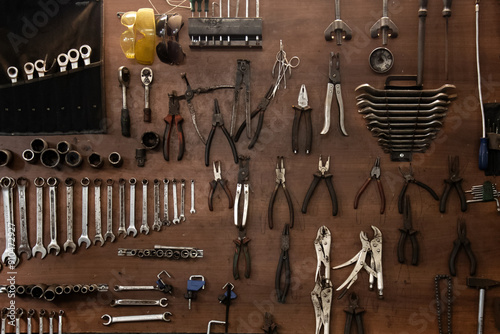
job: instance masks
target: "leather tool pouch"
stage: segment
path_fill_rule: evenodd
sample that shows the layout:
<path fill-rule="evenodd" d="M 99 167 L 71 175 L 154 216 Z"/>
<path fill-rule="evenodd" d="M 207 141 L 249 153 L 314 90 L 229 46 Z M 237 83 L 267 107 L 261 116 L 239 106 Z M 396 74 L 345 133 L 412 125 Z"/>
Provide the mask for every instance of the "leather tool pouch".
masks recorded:
<path fill-rule="evenodd" d="M 106 128 L 104 89 L 103 46 L 102 1 L 94 0 L 86 1 L 64 0 L 0 0 L 0 135 L 65 134 L 104 133 Z M 71 49 L 79 50 L 82 45 L 91 46 L 90 65 L 85 65 L 80 55 L 77 69 L 72 69 L 69 61 L 65 72 L 61 72 L 56 59 L 59 54 L 66 53 Z M 39 78 L 35 69 L 33 79 L 27 80 L 23 65 L 28 62 L 34 63 L 39 59 L 46 60 L 46 72 L 44 77 Z M 9 66 L 14 66 L 18 69 L 17 83 L 12 83 L 6 71 Z"/>

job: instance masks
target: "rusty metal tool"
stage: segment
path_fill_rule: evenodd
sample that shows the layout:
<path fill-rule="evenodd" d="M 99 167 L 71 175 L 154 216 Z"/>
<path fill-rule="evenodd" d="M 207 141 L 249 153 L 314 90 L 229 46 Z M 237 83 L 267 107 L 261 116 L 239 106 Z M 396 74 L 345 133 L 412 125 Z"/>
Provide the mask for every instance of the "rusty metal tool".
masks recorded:
<path fill-rule="evenodd" d="M 340 15 L 340 0 L 335 0 L 335 19 L 326 29 L 324 33 L 326 41 L 336 40 L 337 45 L 342 45 L 342 39 L 349 40 L 352 38 L 352 30 L 345 22 L 341 20 Z"/>

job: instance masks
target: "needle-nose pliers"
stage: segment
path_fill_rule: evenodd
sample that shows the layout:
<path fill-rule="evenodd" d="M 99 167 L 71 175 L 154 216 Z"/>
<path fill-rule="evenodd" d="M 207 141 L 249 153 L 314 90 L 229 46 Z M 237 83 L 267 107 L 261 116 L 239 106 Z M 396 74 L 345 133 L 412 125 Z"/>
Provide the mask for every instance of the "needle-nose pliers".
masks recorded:
<path fill-rule="evenodd" d="M 461 247 L 463 246 L 468 257 L 470 262 L 470 275 L 473 276 L 475 275 L 477 263 L 474 253 L 472 251 L 470 242 L 466 235 L 466 227 L 465 220 L 461 219 L 458 219 L 457 224 L 458 238 L 453 242 L 454 246 L 450 255 L 449 264 L 449 268 L 451 276 L 456 276 L 456 267 L 455 263 L 456 261 L 456 257 Z"/>
<path fill-rule="evenodd" d="M 459 175 L 459 157 L 455 156 L 453 157 L 449 156 L 448 159 L 449 179 L 444 180 L 445 186 L 440 202 L 440 206 L 439 209 L 441 213 L 445 213 L 446 209 L 447 200 L 452 187 L 456 188 L 460 201 L 461 205 L 461 211 L 464 212 L 467 210 L 467 202 L 465 197 L 465 193 L 462 188 L 462 179 Z"/>
<path fill-rule="evenodd" d="M 411 163 L 408 170 L 404 170 L 399 166 L 399 170 L 405 181 L 398 198 L 398 210 L 401 215 L 403 210 L 405 194 L 409 184 L 413 183 L 429 192 L 433 198 L 438 202 L 439 198 L 435 191 L 427 185 L 421 182 L 416 180 L 413 175 L 413 171 Z"/>
<path fill-rule="evenodd" d="M 233 208 L 233 198 L 229 188 L 228 189 L 227 181 L 222 178 L 221 173 L 220 161 L 214 161 L 213 164 L 214 179 L 210 183 L 210 189 L 208 198 L 208 202 L 209 210 L 213 212 L 213 196 L 218 184 L 222 187 L 228 198 L 229 204 L 229 209 Z"/>
<path fill-rule="evenodd" d="M 376 180 L 377 185 L 381 203 L 380 208 L 380 214 L 383 214 L 385 210 L 385 197 L 383 188 L 380 179 L 381 172 L 380 167 L 380 157 L 377 157 L 375 161 L 374 165 L 371 170 L 370 175 L 358 191 L 355 197 L 354 204 L 354 209 L 357 209 L 359 201 L 361 196 L 368 186 L 371 180 Z"/>
<path fill-rule="evenodd" d="M 403 264 L 405 261 L 405 243 L 408 236 L 411 242 L 412 250 L 412 260 L 411 264 L 416 266 L 418 264 L 419 252 L 419 247 L 418 242 L 416 237 L 417 231 L 414 230 L 412 226 L 411 208 L 410 199 L 408 195 L 406 195 L 404 204 L 403 223 L 403 227 L 404 228 L 400 229 L 401 234 L 398 244 L 398 262 Z"/>
<path fill-rule="evenodd" d="M 272 229 L 273 227 L 273 208 L 276 196 L 280 185 L 282 186 L 288 204 L 289 210 L 290 224 L 290 228 L 293 228 L 294 222 L 294 213 L 293 204 L 289 193 L 286 187 L 285 182 L 285 175 L 284 158 L 279 155 L 278 160 L 276 167 L 276 184 L 269 203 L 268 212 L 268 220 L 269 228 Z M 281 167 L 279 166 L 281 161 Z"/>
<path fill-rule="evenodd" d="M 275 286 L 277 297 L 277 301 L 280 303 L 285 303 L 286 296 L 289 289 L 291 277 L 290 268 L 289 250 L 290 246 L 290 230 L 291 226 L 289 224 L 285 224 L 282 234 L 281 241 L 281 251 L 276 273 L 275 280 Z M 281 283 L 281 279 L 283 268 L 285 269 L 285 281 L 282 289 Z"/>

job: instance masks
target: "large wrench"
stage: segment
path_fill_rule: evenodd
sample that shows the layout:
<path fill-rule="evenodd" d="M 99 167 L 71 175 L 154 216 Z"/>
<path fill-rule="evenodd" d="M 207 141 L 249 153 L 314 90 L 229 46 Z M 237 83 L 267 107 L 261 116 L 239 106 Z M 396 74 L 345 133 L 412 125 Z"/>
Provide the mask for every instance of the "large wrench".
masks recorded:
<path fill-rule="evenodd" d="M 173 224 L 177 224 L 181 221 L 180 220 L 178 216 L 177 196 L 177 180 L 175 179 L 172 180 L 173 193 L 173 197 L 174 213 L 174 218 L 172 221 Z"/>
<path fill-rule="evenodd" d="M 133 234 L 133 237 L 136 237 L 137 233 L 137 230 L 135 226 L 135 188 L 136 182 L 137 182 L 135 178 L 131 178 L 129 181 L 130 185 L 130 210 L 129 214 L 130 214 L 129 226 L 127 230 L 127 235 Z"/>
<path fill-rule="evenodd" d="M 195 209 L 195 182 L 192 178 L 191 183 L 191 205 L 190 214 L 194 214 L 196 212 Z"/>
<path fill-rule="evenodd" d="M 113 179 L 108 179 L 106 183 L 107 183 L 107 230 L 104 236 L 105 241 L 111 238 L 110 242 L 114 242 L 115 238 L 115 235 L 113 234 L 112 223 L 112 202 L 113 204 L 112 197 L 113 186 L 114 182 Z"/>
<path fill-rule="evenodd" d="M 18 196 L 19 202 L 20 224 L 20 229 L 21 239 L 20 244 L 18 248 L 18 254 L 20 258 L 22 253 L 27 253 L 27 259 L 30 259 L 32 255 L 31 247 L 29 243 L 28 233 L 27 218 L 26 197 L 26 193 L 27 179 L 23 177 L 17 178 Z"/>
<path fill-rule="evenodd" d="M 170 220 L 169 219 L 169 210 L 168 206 L 169 198 L 169 180 L 165 178 L 163 181 L 164 187 L 164 215 L 162 223 L 163 225 L 170 226 L 171 224 Z"/>
<path fill-rule="evenodd" d="M 160 182 L 158 179 L 154 179 L 154 218 L 153 227 L 152 225 L 153 230 L 160 231 L 161 229 L 162 223 L 159 216 L 160 214 L 160 192 L 159 188 Z"/>
<path fill-rule="evenodd" d="M 2 256 L 2 262 L 5 263 L 12 262 L 16 267 L 19 260 L 15 252 L 15 228 L 13 218 L 13 210 L 12 206 L 13 202 L 12 196 L 13 196 L 12 190 L 15 184 L 15 180 L 11 178 L 7 177 L 2 177 L 0 180 L 0 184 L 2 189 L 3 201 L 4 214 L 5 226 L 5 236 L 6 248 Z"/>
<path fill-rule="evenodd" d="M 20 326 L 20 322 L 21 318 L 24 313 L 24 311 L 22 308 L 18 308 L 16 309 L 15 318 L 15 330 L 16 334 L 20 334 L 21 333 Z"/>
<path fill-rule="evenodd" d="M 101 200 L 101 183 L 102 183 L 101 179 L 97 178 L 94 181 L 94 195 L 95 201 L 94 199 L 95 215 L 95 230 L 96 234 L 94 238 L 94 245 L 96 245 L 98 241 L 99 243 L 100 241 L 101 248 L 104 244 L 104 240 L 102 234 L 102 223 Z"/>
<path fill-rule="evenodd" d="M 119 306 L 154 306 L 167 307 L 168 305 L 168 299 L 166 298 L 162 298 L 157 300 L 134 299 L 120 299 L 112 300 L 110 304 L 110 306 L 114 307 Z"/>
<path fill-rule="evenodd" d="M 120 177 L 119 182 L 119 223 L 118 236 L 122 234 L 125 239 L 127 235 L 126 225 L 125 204 L 125 186 L 126 180 Z"/>
<path fill-rule="evenodd" d="M 186 183 L 185 179 L 181 179 L 181 204 L 179 220 L 185 221 L 186 220 L 185 215 L 185 189 Z"/>
<path fill-rule="evenodd" d="M 105 313 L 101 318 L 107 320 L 102 325 L 110 325 L 114 323 L 133 322 L 156 321 L 161 321 L 170 322 L 168 316 L 173 315 L 169 312 L 164 312 L 166 313 L 158 314 L 139 315 L 123 316 L 113 317 Z"/>
<path fill-rule="evenodd" d="M 68 177 L 65 181 L 66 188 L 66 192 L 67 226 L 67 239 L 63 246 L 65 253 L 70 249 L 73 254 L 76 250 L 76 245 L 73 240 L 73 213 L 74 183 L 74 179 Z"/>
<path fill-rule="evenodd" d="M 147 220 L 147 200 L 148 184 L 148 180 L 143 178 L 142 183 L 142 223 L 140 228 L 140 232 L 144 234 L 149 234 L 149 228 Z"/>
<path fill-rule="evenodd" d="M 32 255 L 34 258 L 39 251 L 42 259 L 48 254 L 43 244 L 43 187 L 46 181 L 42 177 L 38 177 L 34 179 L 34 184 L 36 187 L 36 203 L 37 208 L 36 215 L 36 243 L 32 250 Z"/>
<path fill-rule="evenodd" d="M 86 245 L 86 249 L 90 247 L 92 243 L 88 236 L 88 187 L 90 183 L 89 178 L 85 177 L 81 180 L 82 190 L 82 233 L 78 241 L 79 248 L 84 241 Z"/>
<path fill-rule="evenodd" d="M 49 212 L 50 232 L 50 236 L 51 240 L 47 248 L 49 254 L 54 249 L 56 257 L 60 253 L 60 248 L 57 242 L 57 189 L 58 179 L 54 177 L 50 177 L 46 180 L 49 187 Z"/>

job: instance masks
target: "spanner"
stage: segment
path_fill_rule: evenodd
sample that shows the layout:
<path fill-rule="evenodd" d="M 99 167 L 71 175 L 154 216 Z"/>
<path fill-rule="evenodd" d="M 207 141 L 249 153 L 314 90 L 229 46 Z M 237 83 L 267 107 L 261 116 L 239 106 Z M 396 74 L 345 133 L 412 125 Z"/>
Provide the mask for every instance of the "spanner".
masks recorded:
<path fill-rule="evenodd" d="M 43 328 L 44 328 L 43 323 L 43 319 L 45 315 L 46 311 L 43 309 L 41 309 L 39 313 L 39 334 L 43 334 L 44 333 Z"/>
<path fill-rule="evenodd" d="M 49 334 L 54 334 L 54 330 L 53 321 L 55 316 L 55 312 L 53 311 L 52 310 L 49 314 Z"/>
<path fill-rule="evenodd" d="M 5 237 L 6 247 L 4 252 L 2 255 L 2 263 L 14 262 L 17 267 L 19 260 L 15 252 L 15 230 L 12 203 L 13 205 L 12 194 L 12 190 L 15 184 L 15 180 L 11 178 L 7 177 L 2 177 L 0 180 L 0 184 L 2 189 L 3 201 L 4 214 L 5 226 Z"/>
<path fill-rule="evenodd" d="M 122 234 L 125 239 L 127 235 L 126 225 L 125 204 L 125 186 L 126 180 L 120 177 L 119 182 L 119 223 L 118 236 Z"/>
<path fill-rule="evenodd" d="M 68 52 L 68 57 L 71 65 L 71 69 L 75 69 L 78 68 L 78 62 L 80 55 L 79 51 L 76 49 L 70 49 Z"/>
<path fill-rule="evenodd" d="M 162 314 L 135 315 L 129 316 L 123 316 L 113 317 L 105 313 L 101 318 L 107 320 L 102 325 L 109 325 L 114 323 L 133 322 L 156 321 L 161 321 L 170 322 L 170 319 L 167 317 L 172 315 L 170 312 L 166 312 Z"/>
<path fill-rule="evenodd" d="M 163 225 L 170 226 L 171 224 L 170 220 L 169 219 L 169 210 L 168 206 L 169 198 L 169 180 L 165 178 L 163 181 L 164 187 L 164 215 L 162 223 Z"/>
<path fill-rule="evenodd" d="M 158 179 L 154 179 L 154 218 L 153 227 L 152 225 L 153 230 L 160 231 L 161 229 L 162 223 L 159 216 L 160 214 L 160 192 L 159 188 L 160 182 Z"/>
<path fill-rule="evenodd" d="M 130 208 L 129 213 L 130 215 L 129 226 L 127 230 L 127 235 L 133 234 L 133 237 L 136 237 L 137 233 L 137 230 L 135 226 L 135 188 L 136 182 L 137 182 L 135 178 L 131 178 L 129 181 L 130 185 Z"/>
<path fill-rule="evenodd" d="M 94 195 L 95 201 L 94 199 L 95 215 L 95 230 L 96 234 L 94 238 L 94 245 L 96 245 L 98 241 L 99 243 L 100 241 L 101 248 L 104 244 L 104 240 L 102 234 L 102 223 L 101 200 L 101 183 L 102 183 L 101 179 L 97 178 L 94 181 Z"/>
<path fill-rule="evenodd" d="M 27 220 L 26 195 L 27 178 L 22 177 L 17 178 L 18 195 L 19 203 L 20 225 L 20 229 L 21 239 L 20 244 L 18 248 L 18 254 L 20 258 L 22 253 L 27 253 L 27 259 L 30 259 L 32 255 L 30 246 L 29 242 Z"/>
<path fill-rule="evenodd" d="M 82 190 L 82 233 L 78 241 L 79 248 L 84 241 L 86 245 L 86 249 L 90 247 L 92 243 L 88 236 L 88 187 L 90 183 L 89 178 L 85 177 L 81 180 Z"/>
<path fill-rule="evenodd" d="M 36 203 L 37 208 L 36 215 L 36 243 L 32 250 L 32 255 L 34 258 L 39 251 L 42 259 L 48 254 L 43 244 L 43 187 L 46 181 L 42 177 L 38 177 L 34 179 L 34 184 L 36 187 Z"/>
<path fill-rule="evenodd" d="M 0 333 L 3 334 L 7 333 L 6 332 L 6 321 L 9 310 L 7 308 L 3 308 L 1 311 L 1 329 Z"/>
<path fill-rule="evenodd" d="M 35 310 L 30 308 L 27 314 L 27 334 L 32 334 L 32 318 L 33 318 L 35 314 Z"/>
<path fill-rule="evenodd" d="M 32 80 L 33 78 L 34 68 L 34 64 L 31 62 L 26 62 L 24 66 L 24 70 L 27 77 L 27 80 Z"/>
<path fill-rule="evenodd" d="M 149 234 L 149 228 L 147 220 L 147 198 L 148 184 L 148 180 L 143 178 L 142 183 L 142 223 L 140 228 L 140 232 L 144 234 Z"/>
<path fill-rule="evenodd" d="M 185 215 L 185 187 L 186 183 L 185 179 L 181 179 L 181 204 L 179 220 L 185 221 L 186 220 Z"/>
<path fill-rule="evenodd" d="M 191 206 L 190 213 L 193 214 L 196 212 L 195 209 L 195 182 L 192 178 L 191 183 Z"/>
<path fill-rule="evenodd" d="M 18 308 L 16 309 L 15 320 L 15 330 L 16 334 L 20 334 L 21 333 L 20 326 L 20 321 L 23 314 L 24 314 L 24 310 L 22 308 Z"/>
<path fill-rule="evenodd" d="M 120 299 L 112 300 L 110 304 L 110 306 L 114 307 L 119 306 L 154 306 L 167 307 L 168 305 L 168 299 L 166 298 L 162 298 L 158 300 L 133 299 Z"/>
<path fill-rule="evenodd" d="M 57 242 L 57 189 L 58 179 L 54 177 L 48 177 L 47 180 L 47 184 L 49 187 L 49 212 L 50 232 L 50 236 L 51 240 L 47 248 L 49 254 L 54 249 L 56 257 L 60 253 L 60 248 Z"/>
<path fill-rule="evenodd" d="M 58 316 L 58 334 L 62 334 L 62 323 L 64 312 L 63 310 L 60 310 Z M 28 332 L 27 334 L 29 334 Z"/>
<path fill-rule="evenodd" d="M 76 245 L 73 240 L 73 213 L 74 183 L 74 179 L 70 178 L 65 179 L 66 191 L 66 195 L 67 229 L 67 239 L 63 246 L 65 252 L 67 252 L 69 248 L 73 254 L 76 250 Z"/>
<path fill-rule="evenodd" d="M 177 180 L 175 179 L 172 180 L 173 193 L 173 197 L 174 213 L 174 218 L 172 221 L 173 224 L 178 224 L 180 220 L 179 219 L 178 215 L 177 196 Z"/>
<path fill-rule="evenodd" d="M 113 221 L 112 214 L 112 208 L 113 204 L 112 195 L 114 180 L 112 179 L 107 179 L 107 230 L 104 236 L 104 240 L 106 241 L 106 240 L 110 239 L 110 242 L 114 242 L 115 238 L 115 235 L 113 234 L 112 219 Z"/>

